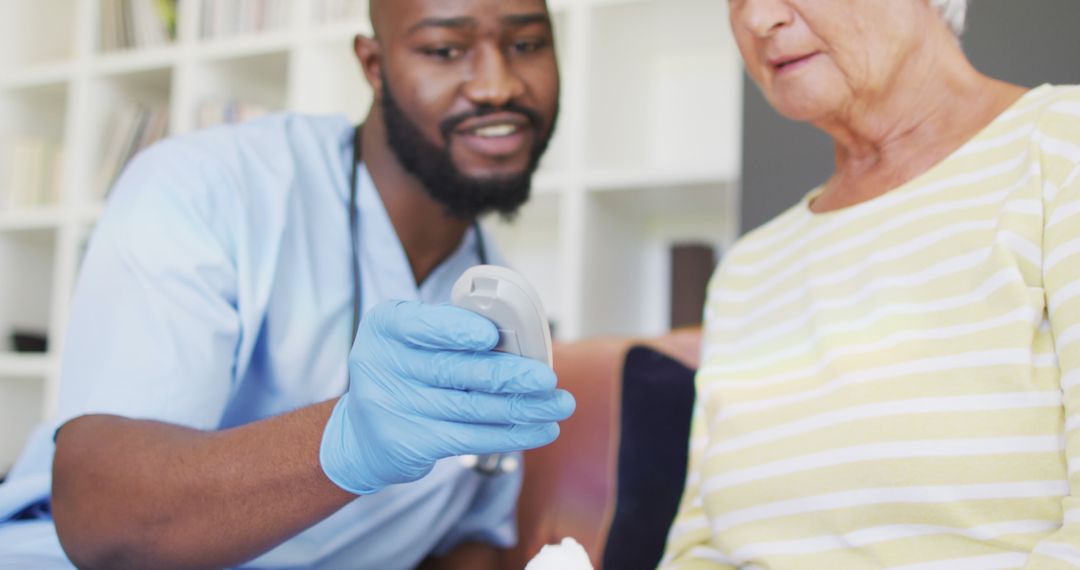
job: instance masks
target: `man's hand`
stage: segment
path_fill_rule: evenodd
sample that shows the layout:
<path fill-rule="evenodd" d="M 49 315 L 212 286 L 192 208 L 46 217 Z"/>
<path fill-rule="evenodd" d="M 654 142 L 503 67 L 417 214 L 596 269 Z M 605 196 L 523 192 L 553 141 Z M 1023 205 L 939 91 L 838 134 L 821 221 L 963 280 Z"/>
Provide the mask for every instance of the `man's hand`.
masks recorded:
<path fill-rule="evenodd" d="M 543 446 L 555 440 L 559 433 L 558 422 L 572 415 L 576 402 L 568 392 L 556 389 L 556 375 L 547 365 L 522 357 L 489 351 L 498 343 L 498 331 L 489 320 L 466 310 L 450 306 L 432 306 L 411 302 L 388 302 L 375 307 L 363 320 L 349 358 L 350 388 L 337 404 L 322 436 L 320 459 L 325 473 L 337 486 L 356 494 L 373 494 L 388 485 L 415 481 L 428 474 L 437 460 L 452 456 L 517 451 Z"/>

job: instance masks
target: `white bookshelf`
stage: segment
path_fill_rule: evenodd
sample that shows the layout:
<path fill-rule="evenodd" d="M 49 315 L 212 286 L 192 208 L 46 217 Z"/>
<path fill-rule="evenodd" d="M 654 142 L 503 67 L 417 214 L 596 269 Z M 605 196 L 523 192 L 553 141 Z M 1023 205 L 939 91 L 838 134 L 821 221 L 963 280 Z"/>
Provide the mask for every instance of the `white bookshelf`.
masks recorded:
<path fill-rule="evenodd" d="M 664 332 L 668 318 L 668 246 L 679 241 L 709 242 L 723 252 L 737 235 L 742 75 L 738 54 L 727 32 L 726 3 L 713 0 L 553 0 L 563 88 L 561 123 L 535 183 L 534 197 L 511 226 L 494 219 L 485 221 L 505 254 L 538 288 L 563 340 L 606 334 L 647 335 Z M 0 471 L 5 471 L 34 423 L 54 413 L 59 363 L 71 292 L 84 245 L 103 204 L 99 173 L 110 121 L 117 109 L 132 102 L 169 107 L 169 134 L 189 133 L 198 123 L 198 109 L 205 100 L 237 98 L 275 110 L 344 114 L 361 121 L 372 97 L 351 54 L 352 35 L 370 30 L 363 2 L 355 2 L 351 17 L 319 18 L 331 4 L 349 14 L 344 0 L 289 0 L 287 25 L 260 32 L 207 39 L 201 29 L 203 0 L 179 0 L 177 33 L 172 43 L 145 49 L 102 51 L 99 37 L 101 0 L 0 0 L 0 136 L 36 136 L 64 146 L 59 196 L 54 204 L 0 213 Z M 41 355 L 12 354 L 6 337 L 15 325 L 49 332 L 50 353 Z"/>

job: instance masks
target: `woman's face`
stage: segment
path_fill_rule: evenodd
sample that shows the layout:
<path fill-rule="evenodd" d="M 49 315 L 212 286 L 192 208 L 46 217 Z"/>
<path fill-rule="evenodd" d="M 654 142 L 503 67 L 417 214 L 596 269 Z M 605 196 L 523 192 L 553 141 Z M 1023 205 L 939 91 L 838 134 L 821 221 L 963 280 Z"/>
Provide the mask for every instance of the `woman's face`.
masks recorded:
<path fill-rule="evenodd" d="M 928 25 L 944 26 L 927 0 L 729 0 L 731 26 L 749 73 L 778 112 L 793 120 L 817 122 L 870 102 L 893 87 L 903 66 L 911 62 L 919 42 L 925 40 Z"/>

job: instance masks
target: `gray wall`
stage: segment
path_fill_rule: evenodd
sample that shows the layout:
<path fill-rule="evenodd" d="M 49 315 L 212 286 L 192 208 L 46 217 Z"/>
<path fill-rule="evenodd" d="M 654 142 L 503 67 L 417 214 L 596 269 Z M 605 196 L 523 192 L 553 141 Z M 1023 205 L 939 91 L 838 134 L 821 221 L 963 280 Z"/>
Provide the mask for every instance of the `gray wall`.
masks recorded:
<path fill-rule="evenodd" d="M 1024 85 L 1035 86 L 1043 83 L 1080 84 L 1080 0 L 971 0 L 963 44 L 974 65 L 988 75 Z M 827 179 L 832 170 L 833 160 L 831 143 L 823 134 L 808 125 L 794 123 L 776 115 L 751 80 L 747 79 L 744 88 L 745 106 L 743 140 L 744 147 L 741 221 L 743 233 L 753 229 L 790 207 L 811 189 Z"/>

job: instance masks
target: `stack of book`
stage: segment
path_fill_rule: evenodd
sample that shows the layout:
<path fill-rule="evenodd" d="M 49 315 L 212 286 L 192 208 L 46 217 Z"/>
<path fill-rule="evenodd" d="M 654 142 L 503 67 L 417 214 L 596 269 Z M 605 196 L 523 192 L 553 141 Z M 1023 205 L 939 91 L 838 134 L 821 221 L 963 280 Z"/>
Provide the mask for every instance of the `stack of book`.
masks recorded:
<path fill-rule="evenodd" d="M 0 141 L 0 210 L 8 211 L 32 209 L 57 204 L 59 195 L 59 187 L 63 179 L 64 155 L 62 146 L 56 142 L 38 137 L 23 136 Z"/>
<path fill-rule="evenodd" d="M 239 123 L 265 115 L 271 112 L 269 107 L 255 103 L 242 101 L 235 99 L 218 99 L 214 98 L 203 101 L 198 107 L 196 118 L 196 128 L 205 128 L 221 124 Z"/>
<path fill-rule="evenodd" d="M 291 3 L 287 0 L 203 0 L 201 6 L 201 36 L 205 39 L 209 39 L 260 32 L 283 28 L 288 20 Z"/>
<path fill-rule="evenodd" d="M 120 109 L 109 124 L 113 127 L 108 133 L 99 173 L 99 191 L 102 198 L 106 196 L 124 167 L 138 152 L 164 137 L 167 131 L 169 110 L 166 106 L 152 106 L 136 104 Z"/>
<path fill-rule="evenodd" d="M 366 13 L 368 2 L 365 0 L 317 0 L 314 14 L 317 22 L 328 23 L 332 23 L 351 20 L 358 20 L 366 17 Z"/>
<path fill-rule="evenodd" d="M 164 45 L 172 41 L 176 34 L 176 12 L 177 0 L 101 0 L 100 46 L 105 51 L 150 48 Z"/>

